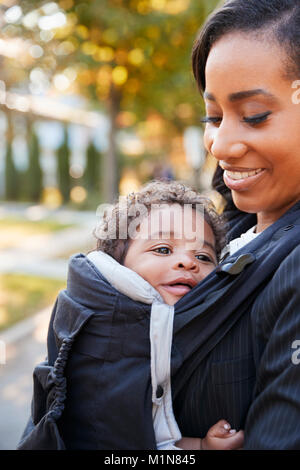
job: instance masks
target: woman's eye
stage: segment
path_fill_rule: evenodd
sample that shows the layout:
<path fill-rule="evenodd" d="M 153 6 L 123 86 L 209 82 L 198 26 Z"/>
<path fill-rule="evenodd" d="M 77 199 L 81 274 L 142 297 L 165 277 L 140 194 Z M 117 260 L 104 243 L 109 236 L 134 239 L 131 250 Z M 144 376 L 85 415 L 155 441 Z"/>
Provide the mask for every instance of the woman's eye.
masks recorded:
<path fill-rule="evenodd" d="M 202 119 L 201 117 L 201 122 L 204 123 L 208 123 L 217 124 L 221 122 L 222 120 L 222 118 L 221 117 L 205 116 Z"/>
<path fill-rule="evenodd" d="M 153 251 L 157 253 L 165 255 L 170 254 L 171 251 L 170 248 L 166 247 L 160 247 L 153 250 Z"/>
<path fill-rule="evenodd" d="M 262 123 L 267 120 L 268 117 L 271 113 L 272 115 L 271 111 L 267 111 L 269 112 L 266 112 L 249 117 L 243 117 L 243 122 L 254 126 Z M 212 116 L 204 116 L 201 120 L 202 123 L 220 124 L 222 120 L 222 117 Z"/>
<path fill-rule="evenodd" d="M 245 117 L 243 118 L 243 122 L 245 122 L 251 125 L 256 125 L 261 123 L 267 120 L 268 116 L 272 113 L 270 111 L 249 117 Z"/>

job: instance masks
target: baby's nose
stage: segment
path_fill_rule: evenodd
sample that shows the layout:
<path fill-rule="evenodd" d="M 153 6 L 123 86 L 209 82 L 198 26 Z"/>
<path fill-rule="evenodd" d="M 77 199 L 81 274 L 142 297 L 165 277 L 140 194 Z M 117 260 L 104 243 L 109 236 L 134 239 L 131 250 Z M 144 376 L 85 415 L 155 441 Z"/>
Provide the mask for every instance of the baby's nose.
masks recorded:
<path fill-rule="evenodd" d="M 181 254 L 183 255 L 179 256 L 177 261 L 176 264 L 179 269 L 184 269 L 193 270 L 197 269 L 198 264 L 196 259 L 195 256 L 191 256 L 186 254 Z"/>

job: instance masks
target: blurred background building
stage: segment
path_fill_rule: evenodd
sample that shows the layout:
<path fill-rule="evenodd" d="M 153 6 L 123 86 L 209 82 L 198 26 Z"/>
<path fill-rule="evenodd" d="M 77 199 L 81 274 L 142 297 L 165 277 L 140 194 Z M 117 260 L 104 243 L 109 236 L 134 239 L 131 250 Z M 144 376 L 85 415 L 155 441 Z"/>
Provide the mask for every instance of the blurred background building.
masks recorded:
<path fill-rule="evenodd" d="M 93 208 L 97 202 L 111 202 L 117 195 L 134 189 L 157 174 L 159 164 L 162 172 L 191 183 L 199 189 L 208 189 L 214 161 L 197 157 L 191 146 L 184 145 L 184 134 L 191 127 L 201 130 L 200 119 L 204 109 L 192 77 L 190 60 L 192 43 L 202 22 L 216 5 L 218 1 L 170 0 L 108 0 L 84 1 L 64 0 L 53 2 L 22 0 L 8 0 L 0 2 L 0 103 L 1 107 L 0 130 L 2 135 L 0 152 L 0 197 L 5 200 L 42 202 L 53 207 L 69 203 L 80 209 Z M 198 147 L 203 146 L 199 137 Z"/>
<path fill-rule="evenodd" d="M 95 224 L 97 207 L 102 203 L 110 203 L 119 196 L 138 189 L 142 184 L 154 178 L 178 179 L 209 195 L 219 203 L 210 187 L 216 161 L 203 150 L 203 130 L 200 120 L 205 110 L 191 72 L 191 48 L 201 24 L 220 1 L 214 0 L 64 0 L 51 1 L 31 0 L 0 0 L 0 327 L 0 449 L 15 448 L 29 412 L 32 387 L 32 368 L 44 357 L 46 333 L 51 307 L 58 292 L 65 284 L 69 256 L 78 251 L 85 252 L 93 246 L 92 230 Z M 2 356 L 6 345 L 6 358 Z"/>

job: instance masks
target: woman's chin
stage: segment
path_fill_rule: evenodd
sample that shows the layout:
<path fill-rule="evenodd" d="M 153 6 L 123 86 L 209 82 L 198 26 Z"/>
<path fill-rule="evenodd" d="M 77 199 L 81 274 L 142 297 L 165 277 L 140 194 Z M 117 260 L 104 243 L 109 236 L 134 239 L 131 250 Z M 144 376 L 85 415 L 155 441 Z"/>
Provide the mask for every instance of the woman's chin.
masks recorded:
<path fill-rule="evenodd" d="M 235 205 L 240 211 L 248 213 L 255 214 L 261 211 L 263 209 L 257 204 L 257 200 L 253 201 L 248 195 L 248 197 L 244 194 L 240 194 L 234 191 L 232 191 L 232 195 L 233 201 Z"/>

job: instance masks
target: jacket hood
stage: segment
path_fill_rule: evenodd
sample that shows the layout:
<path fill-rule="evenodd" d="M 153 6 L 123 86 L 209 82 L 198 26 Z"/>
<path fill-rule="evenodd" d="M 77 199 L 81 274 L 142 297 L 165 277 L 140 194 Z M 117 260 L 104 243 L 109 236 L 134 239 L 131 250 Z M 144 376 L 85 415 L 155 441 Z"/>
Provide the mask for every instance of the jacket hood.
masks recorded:
<path fill-rule="evenodd" d="M 91 315 L 108 315 L 113 313 L 116 307 L 121 308 L 130 309 L 132 317 L 144 314 L 150 316 L 151 306 L 141 302 L 135 301 L 123 294 L 113 287 L 96 267 L 85 255 L 80 253 L 75 255 L 70 258 L 68 270 L 67 288 L 59 293 L 56 305 L 56 312 L 54 320 L 53 327 L 59 343 L 65 338 L 70 336 L 74 337 Z"/>
<path fill-rule="evenodd" d="M 91 262 L 82 254 L 77 254 L 70 258 L 68 270 L 67 288 L 59 293 L 56 304 L 54 308 L 55 312 L 53 323 L 53 327 L 56 338 L 56 344 L 58 349 L 66 338 L 74 338 L 78 333 L 84 324 L 90 319 L 92 315 L 103 312 L 113 312 L 118 293 L 107 281 Z"/>
<path fill-rule="evenodd" d="M 86 307 L 95 311 L 99 311 L 99 306 L 101 306 L 101 310 L 106 309 L 110 310 L 113 306 L 115 302 L 115 298 L 119 293 L 106 279 L 96 267 L 86 256 L 80 253 L 75 255 L 70 258 L 68 270 L 68 276 L 66 293 L 75 301 Z"/>

